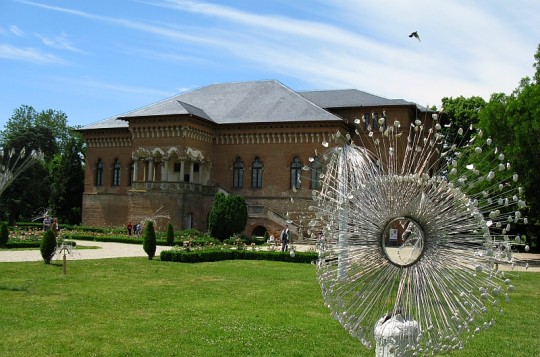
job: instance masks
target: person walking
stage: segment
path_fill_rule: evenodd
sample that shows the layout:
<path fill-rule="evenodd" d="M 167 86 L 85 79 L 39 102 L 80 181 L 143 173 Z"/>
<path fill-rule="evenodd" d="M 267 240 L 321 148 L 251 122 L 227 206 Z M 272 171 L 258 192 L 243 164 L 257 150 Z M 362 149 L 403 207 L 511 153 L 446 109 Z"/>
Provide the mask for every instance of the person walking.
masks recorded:
<path fill-rule="evenodd" d="M 289 236 L 289 230 L 288 225 L 286 225 L 284 230 L 281 233 L 280 237 L 282 246 L 281 251 L 284 252 L 288 250 Z"/>

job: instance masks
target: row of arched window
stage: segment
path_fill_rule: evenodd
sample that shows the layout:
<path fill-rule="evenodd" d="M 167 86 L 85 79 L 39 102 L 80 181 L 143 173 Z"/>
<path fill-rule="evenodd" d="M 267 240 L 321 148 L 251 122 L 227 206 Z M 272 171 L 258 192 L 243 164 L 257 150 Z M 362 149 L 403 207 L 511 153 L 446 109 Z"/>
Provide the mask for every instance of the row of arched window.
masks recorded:
<path fill-rule="evenodd" d="M 302 186 L 302 173 L 303 165 L 299 157 L 295 156 L 290 164 L 290 189 L 300 189 Z M 251 177 L 250 188 L 262 188 L 263 182 L 263 164 L 258 155 L 251 164 Z M 233 168 L 233 188 L 244 188 L 244 164 L 240 156 L 237 156 L 234 161 Z M 320 181 L 321 169 L 321 163 L 316 157 L 310 165 L 309 188 L 312 189 L 319 189 L 321 185 Z"/>
<path fill-rule="evenodd" d="M 251 164 L 250 183 L 250 188 L 263 188 L 263 170 L 264 168 L 262 160 L 257 155 Z M 303 165 L 299 157 L 295 156 L 290 164 L 290 189 L 300 189 L 302 186 L 302 175 Z M 234 161 L 233 168 L 233 188 L 244 188 L 244 180 L 245 172 L 244 164 L 240 156 L 237 156 Z M 321 164 L 317 157 L 310 164 L 309 177 L 309 189 L 319 189 L 321 185 L 320 181 L 321 169 Z M 121 182 L 121 165 L 118 159 L 115 159 L 112 166 L 112 186 L 120 186 Z M 102 159 L 98 159 L 95 171 L 95 186 L 104 186 L 104 164 Z"/>
<path fill-rule="evenodd" d="M 96 166 L 95 175 L 95 186 L 104 186 L 104 164 L 102 159 L 98 159 Z M 120 186 L 121 182 L 121 165 L 118 159 L 115 159 L 112 168 L 112 186 Z"/>

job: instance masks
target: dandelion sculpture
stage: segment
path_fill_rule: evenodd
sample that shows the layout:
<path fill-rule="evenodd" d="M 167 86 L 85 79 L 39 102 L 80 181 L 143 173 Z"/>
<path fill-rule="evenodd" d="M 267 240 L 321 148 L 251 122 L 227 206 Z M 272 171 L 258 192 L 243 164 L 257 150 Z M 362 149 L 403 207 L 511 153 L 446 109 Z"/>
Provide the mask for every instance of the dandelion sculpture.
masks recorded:
<path fill-rule="evenodd" d="M 317 272 L 325 303 L 344 328 L 369 348 L 376 346 L 376 355 L 414 356 L 461 349 L 468 338 L 492 326 L 494 315 L 501 313 L 500 300 L 509 300 L 508 294 L 514 289 L 506 273 L 497 270 L 498 262 L 512 260 L 511 253 L 501 254 L 512 238 L 508 236 L 512 223 L 525 220 L 518 209 L 526 205 L 519 197 L 521 189 L 516 187 L 517 178 L 497 147 L 479 131 L 461 147 L 446 142 L 435 114 L 434 125 L 428 128 L 419 120 L 405 128 L 397 121 L 385 127 L 387 117 L 379 119 L 379 131 L 369 130 L 368 141 L 357 147 L 349 135 L 336 134 L 337 145 L 324 153 L 320 191 L 314 191 L 314 218 L 309 224 L 312 233 L 323 231 L 326 243 L 320 250 Z"/>
<path fill-rule="evenodd" d="M 147 222 L 152 221 L 155 225 L 160 220 L 164 220 L 168 221 L 170 220 L 170 216 L 167 210 L 164 209 L 164 206 L 161 206 L 161 207 L 154 212 L 153 212 L 152 216 L 148 216 L 140 218 L 141 225 L 145 226 Z"/>
<path fill-rule="evenodd" d="M 34 159 L 42 159 L 43 157 L 42 153 L 37 151 L 33 150 L 27 155 L 27 151 L 24 147 L 17 153 L 14 148 L 7 150 L 4 148 L 0 148 L 0 197 L 5 190 L 15 179 L 19 175 L 31 165 Z"/>

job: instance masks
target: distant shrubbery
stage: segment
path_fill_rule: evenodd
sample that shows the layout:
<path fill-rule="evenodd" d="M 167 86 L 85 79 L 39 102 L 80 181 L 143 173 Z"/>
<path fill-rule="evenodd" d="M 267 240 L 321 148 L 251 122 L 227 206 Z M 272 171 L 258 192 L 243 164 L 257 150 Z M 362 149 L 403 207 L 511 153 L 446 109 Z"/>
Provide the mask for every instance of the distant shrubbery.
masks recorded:
<path fill-rule="evenodd" d="M 60 231 L 62 239 L 121 243 L 139 244 L 143 244 L 143 236 L 128 236 L 124 227 L 102 227 L 74 226 L 60 224 Z M 6 227 L 9 237 L 5 246 L 8 248 L 39 248 L 43 235 L 42 224 L 35 222 L 21 222 L 9 229 Z M 222 245 L 220 241 L 203 232 L 193 229 L 189 229 L 183 231 L 173 232 L 173 242 L 167 239 L 168 232 L 155 232 L 157 245 L 178 245 L 182 246 L 187 242 L 193 246 Z"/>
<path fill-rule="evenodd" d="M 267 242 L 266 241 L 263 237 L 256 237 L 254 236 L 250 237 L 233 235 L 233 236 L 223 241 L 224 244 L 233 245 L 238 245 L 242 244 L 246 246 L 249 246 L 253 244 L 257 245 L 261 245 Z"/>
<path fill-rule="evenodd" d="M 191 229 L 175 232 L 168 229 L 164 232 L 155 232 L 156 240 L 156 245 L 165 246 L 175 246 L 187 251 L 204 248 L 209 251 L 216 250 L 216 248 L 223 248 L 230 249 L 232 246 L 236 252 L 250 250 L 254 250 L 255 246 L 260 246 L 266 242 L 265 237 L 250 237 L 235 235 L 228 239 L 221 241 L 211 236 L 206 232 L 201 232 L 196 229 Z M 65 240 L 75 240 L 105 242 L 125 243 L 136 244 L 143 244 L 144 231 L 142 236 L 129 236 L 123 227 L 96 227 L 61 225 L 60 228 L 61 238 Z M 13 227 L 9 230 L 9 241 L 6 246 L 8 248 L 39 248 L 43 235 L 42 224 L 33 222 L 23 222 Z M 268 258 L 260 258 L 266 260 L 278 260 L 291 261 L 290 258 L 276 258 L 273 256 Z M 233 258 L 225 258 L 228 259 L 260 259 L 258 258 L 238 258 L 238 253 L 229 253 L 234 254 Z M 258 257 L 264 256 L 263 252 L 258 252 Z M 217 253 L 207 253 L 211 256 Z M 171 244 L 171 232 L 173 238 Z"/>

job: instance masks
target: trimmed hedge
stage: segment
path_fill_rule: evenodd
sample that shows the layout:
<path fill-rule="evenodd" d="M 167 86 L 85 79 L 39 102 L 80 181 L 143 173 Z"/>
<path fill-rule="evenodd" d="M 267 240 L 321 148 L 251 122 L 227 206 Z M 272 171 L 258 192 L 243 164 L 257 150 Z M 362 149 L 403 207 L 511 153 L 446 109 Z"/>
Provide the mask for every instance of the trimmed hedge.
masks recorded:
<path fill-rule="evenodd" d="M 289 252 L 263 251 L 224 249 L 204 249 L 200 250 L 185 251 L 181 250 L 165 250 L 160 253 L 160 257 L 161 261 L 169 261 L 187 263 L 210 262 L 226 260 L 263 260 L 278 261 L 300 263 L 311 263 L 318 259 L 318 254 L 311 252 L 296 252 L 293 258 Z"/>

